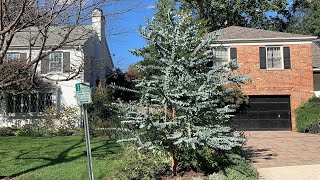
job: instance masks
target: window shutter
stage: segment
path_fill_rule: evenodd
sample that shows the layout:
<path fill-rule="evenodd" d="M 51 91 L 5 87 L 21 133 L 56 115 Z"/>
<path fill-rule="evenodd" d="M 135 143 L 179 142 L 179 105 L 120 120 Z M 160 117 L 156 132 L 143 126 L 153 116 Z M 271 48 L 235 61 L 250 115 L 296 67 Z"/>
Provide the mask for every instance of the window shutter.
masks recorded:
<path fill-rule="evenodd" d="M 290 55 L 290 48 L 288 47 L 283 47 L 283 51 L 284 61 L 284 69 L 290 69 L 291 68 Z"/>
<path fill-rule="evenodd" d="M 237 59 L 237 49 L 235 48 L 230 48 L 230 59 Z"/>
<path fill-rule="evenodd" d="M 259 47 L 260 61 L 260 69 L 266 69 L 266 48 L 264 47 Z"/>
<path fill-rule="evenodd" d="M 63 72 L 66 73 L 70 72 L 70 52 L 63 52 Z"/>
<path fill-rule="evenodd" d="M 27 53 L 20 53 L 20 59 L 23 61 L 27 61 Z"/>
<path fill-rule="evenodd" d="M 49 56 L 50 55 L 46 56 L 41 60 L 41 74 L 47 74 L 49 71 Z"/>

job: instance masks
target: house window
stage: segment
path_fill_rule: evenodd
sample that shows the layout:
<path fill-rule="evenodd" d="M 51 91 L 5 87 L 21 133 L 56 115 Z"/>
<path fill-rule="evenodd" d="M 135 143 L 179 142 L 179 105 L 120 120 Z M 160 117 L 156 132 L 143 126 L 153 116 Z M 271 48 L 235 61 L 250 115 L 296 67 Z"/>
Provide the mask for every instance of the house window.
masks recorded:
<path fill-rule="evenodd" d="M 314 87 L 314 91 L 320 91 L 320 72 L 313 72 L 313 77 Z"/>
<path fill-rule="evenodd" d="M 220 46 L 218 47 L 213 48 L 213 53 L 215 57 L 215 59 L 216 61 L 225 62 L 229 61 L 229 51 L 227 47 Z"/>
<path fill-rule="evenodd" d="M 7 97 L 7 112 L 10 113 L 39 113 L 44 112 L 47 108 L 52 106 L 53 104 L 52 93 L 36 92 L 38 93 L 33 93 L 27 94 L 29 93 L 23 94 L 8 94 Z"/>
<path fill-rule="evenodd" d="M 281 47 L 267 47 L 266 56 L 267 65 L 267 69 L 282 69 L 283 67 L 282 53 Z"/>
<path fill-rule="evenodd" d="M 20 58 L 20 53 L 18 52 L 7 52 L 6 56 L 8 60 L 19 60 Z"/>
<path fill-rule="evenodd" d="M 62 67 L 63 53 L 59 52 L 55 52 L 51 54 L 50 53 L 49 60 L 49 71 L 52 72 L 62 72 Z"/>

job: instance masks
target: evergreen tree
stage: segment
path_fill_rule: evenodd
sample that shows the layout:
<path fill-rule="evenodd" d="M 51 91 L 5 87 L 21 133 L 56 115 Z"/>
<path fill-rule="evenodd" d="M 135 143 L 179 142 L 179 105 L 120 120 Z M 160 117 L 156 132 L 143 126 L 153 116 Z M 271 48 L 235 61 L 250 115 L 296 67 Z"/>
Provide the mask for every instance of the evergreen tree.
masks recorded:
<path fill-rule="evenodd" d="M 132 137 L 120 141 L 133 141 L 141 148 L 157 148 L 165 150 L 171 153 L 172 159 L 172 173 L 176 172 L 177 163 L 176 159 L 177 155 L 177 149 L 186 147 L 199 148 L 206 146 L 215 149 L 229 150 L 236 146 L 240 146 L 243 140 L 238 132 L 234 132 L 226 125 L 231 116 L 230 113 L 235 112 L 237 106 L 233 104 L 222 105 L 221 101 L 226 97 L 233 93 L 238 92 L 239 85 L 250 79 L 243 75 L 235 74 L 234 71 L 237 67 L 235 59 L 228 63 L 222 63 L 216 59 L 210 46 L 218 37 L 218 34 L 211 34 L 207 36 L 203 36 L 202 27 L 190 15 L 190 11 L 179 11 L 175 10 L 176 4 L 168 0 L 164 0 L 162 6 L 163 14 L 161 20 L 155 18 L 147 21 L 147 26 L 140 30 L 141 36 L 146 39 L 147 45 L 142 49 L 133 51 L 135 54 L 141 56 L 145 60 L 156 63 L 150 64 L 143 64 L 138 67 L 141 72 L 155 72 L 138 80 L 136 87 L 140 90 L 141 96 L 140 100 L 132 104 L 122 123 L 126 126 L 131 133 Z M 152 51 L 145 51 L 151 47 L 153 47 Z"/>

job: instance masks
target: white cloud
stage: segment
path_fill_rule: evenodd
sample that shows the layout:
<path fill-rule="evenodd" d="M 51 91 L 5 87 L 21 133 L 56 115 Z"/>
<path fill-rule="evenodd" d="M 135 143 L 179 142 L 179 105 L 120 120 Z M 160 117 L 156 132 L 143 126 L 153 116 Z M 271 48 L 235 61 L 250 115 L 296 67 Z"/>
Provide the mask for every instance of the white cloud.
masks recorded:
<path fill-rule="evenodd" d="M 152 4 L 150 5 L 149 5 L 145 8 L 149 9 L 153 9 L 157 6 Z"/>

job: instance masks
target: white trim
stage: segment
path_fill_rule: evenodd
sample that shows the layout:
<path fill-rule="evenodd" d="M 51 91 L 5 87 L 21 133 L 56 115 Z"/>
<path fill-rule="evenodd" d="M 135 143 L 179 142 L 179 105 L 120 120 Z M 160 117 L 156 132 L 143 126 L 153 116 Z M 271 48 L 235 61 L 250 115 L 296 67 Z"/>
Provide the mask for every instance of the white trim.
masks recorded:
<path fill-rule="evenodd" d="M 320 96 L 320 91 L 314 91 L 314 95 L 319 98 Z"/>
<path fill-rule="evenodd" d="M 215 44 L 211 44 L 210 46 L 212 47 L 223 46 L 258 46 L 275 45 L 288 45 L 293 44 L 291 45 L 300 44 L 311 44 L 314 42 L 310 41 L 304 41 L 306 42 L 301 41 L 303 42 L 267 42 L 263 43 L 259 42 L 255 43 L 231 43 L 223 42 Z M 217 42 L 219 42 L 218 40 Z"/>

